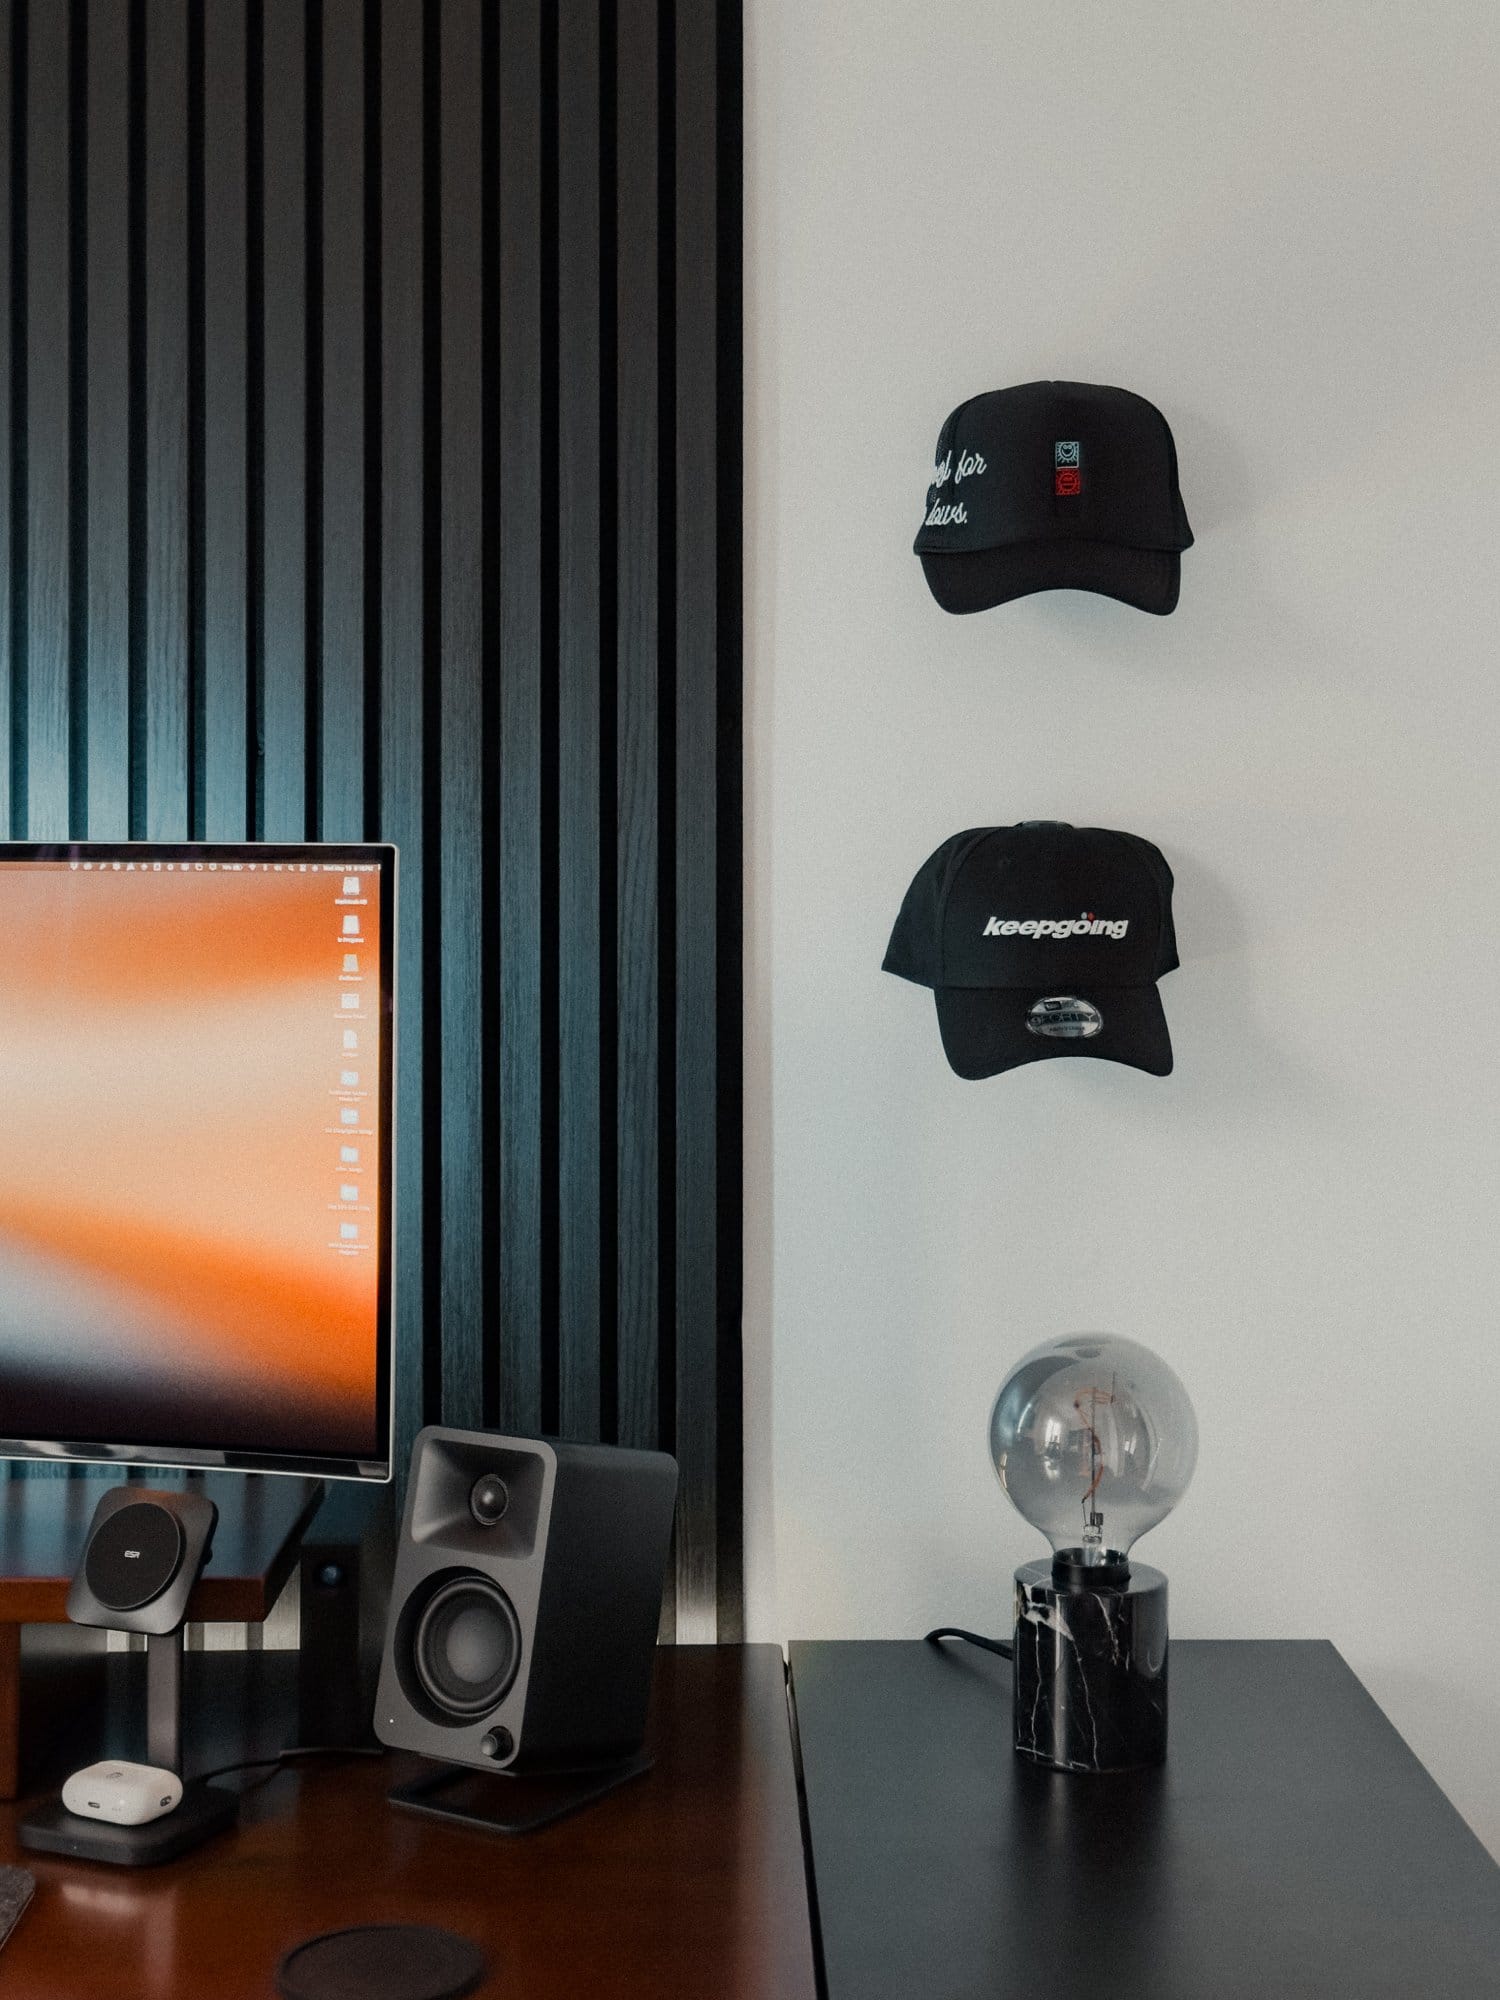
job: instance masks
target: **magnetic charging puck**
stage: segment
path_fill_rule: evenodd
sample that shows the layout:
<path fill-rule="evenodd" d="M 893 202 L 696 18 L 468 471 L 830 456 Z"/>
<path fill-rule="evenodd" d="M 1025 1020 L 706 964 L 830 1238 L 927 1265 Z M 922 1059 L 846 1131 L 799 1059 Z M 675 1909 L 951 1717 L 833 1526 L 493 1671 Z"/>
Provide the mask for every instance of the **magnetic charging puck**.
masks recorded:
<path fill-rule="evenodd" d="M 293 1948 L 276 1969 L 276 1987 L 283 2000 L 455 2000 L 474 1991 L 486 1972 L 485 1958 L 473 1941 L 444 1929 L 417 1925 L 370 1925 L 324 1933 Z"/>
<path fill-rule="evenodd" d="M 84 1576 L 99 1603 L 115 1613 L 133 1611 L 157 1598 L 169 1586 L 182 1564 L 186 1543 L 182 1525 L 173 1513 L 153 1502 L 141 1501 L 122 1506 L 108 1516 L 91 1536 L 85 1557 Z"/>

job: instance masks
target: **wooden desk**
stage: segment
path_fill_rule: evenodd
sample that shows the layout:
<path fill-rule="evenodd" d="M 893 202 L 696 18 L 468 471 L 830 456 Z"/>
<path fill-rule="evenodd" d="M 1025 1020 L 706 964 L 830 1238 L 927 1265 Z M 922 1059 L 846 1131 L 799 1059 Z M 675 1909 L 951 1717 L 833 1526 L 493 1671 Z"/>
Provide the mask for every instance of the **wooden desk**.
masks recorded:
<path fill-rule="evenodd" d="M 663 1649 L 659 1655 L 651 1729 L 657 1769 L 584 1813 L 530 1836 L 511 1838 L 457 1828 L 387 1807 L 385 1790 L 422 1767 L 405 1756 L 291 1767 L 245 1799 L 240 1830 L 172 1865 L 138 1873 L 23 1854 L 13 1839 L 18 1807 L 0 1807 L 0 1857 L 32 1868 L 38 1892 L 0 1958 L 0 1992 L 65 2000 L 269 2000 L 275 1963 L 292 1944 L 320 1930 L 369 1920 L 442 1924 L 476 1939 L 491 1962 L 483 2000 L 816 2000 L 800 1821 L 781 1655 L 775 1647 Z M 191 1654 L 184 1700 L 198 1768 L 280 1743 L 293 1710 L 289 1655 Z M 114 1655 L 78 1666 L 109 1685 L 107 1741 L 128 1713 L 140 1656 Z M 78 1709 L 77 1691 L 55 1683 L 38 1694 L 38 1712 Z M 77 1737 L 68 1746 L 67 1767 L 103 1748 Z"/>
<path fill-rule="evenodd" d="M 992 2000 L 1008 1994 L 1087 2000 L 1490 2000 L 1500 1997 L 1500 1871 L 1332 1646 L 1321 1642 L 1172 1642 L 1169 1758 L 1161 1771 L 1093 1776 L 1041 1771 L 1012 1752 L 1009 1663 L 960 1644 L 938 1650 L 918 1642 L 795 1644 L 790 1652 L 828 2000 Z"/>
<path fill-rule="evenodd" d="M 110 1485 L 126 1483 L 121 1476 L 17 1480 L 0 1486 L 0 1801 L 16 1798 L 19 1777 L 20 1630 L 24 1624 L 66 1622 L 66 1598 L 94 1509 Z M 192 1483 L 220 1508 L 210 1561 L 188 1602 L 189 1621 L 261 1623 L 267 1617 L 295 1562 L 299 1544 L 325 1493 L 320 1480 L 209 1474 Z M 181 1486 L 182 1480 L 166 1473 L 136 1482 L 148 1486 Z"/>

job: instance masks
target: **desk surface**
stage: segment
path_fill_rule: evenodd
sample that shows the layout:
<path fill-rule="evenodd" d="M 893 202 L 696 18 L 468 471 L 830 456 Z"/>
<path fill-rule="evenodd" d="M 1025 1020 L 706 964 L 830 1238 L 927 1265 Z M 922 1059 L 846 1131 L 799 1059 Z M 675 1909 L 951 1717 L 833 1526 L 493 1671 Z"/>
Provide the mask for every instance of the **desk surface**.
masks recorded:
<path fill-rule="evenodd" d="M 240 1829 L 176 1863 L 139 1873 L 24 1854 L 13 1840 L 18 1807 L 0 1808 L 0 1857 L 32 1868 L 37 1895 L 0 1957 L 0 1991 L 61 2000 L 268 2000 L 275 1963 L 292 1944 L 321 1930 L 359 1922 L 417 1921 L 446 1925 L 477 1940 L 491 1960 L 480 2000 L 628 1999 L 813 2000 L 815 1989 L 798 1803 L 781 1656 L 775 1647 L 662 1649 L 651 1722 L 658 1761 L 654 1772 L 572 1819 L 520 1839 L 451 1827 L 387 1807 L 386 1789 L 423 1767 L 401 1755 L 287 1769 L 245 1799 Z M 228 1754 L 255 1754 L 288 1716 L 286 1655 L 190 1654 L 189 1729 L 198 1710 L 200 1755 L 223 1756 L 227 1722 L 254 1713 L 260 1741 L 229 1743 Z M 103 1672 L 118 1679 L 140 1656 L 110 1655 Z M 126 1711 L 121 1688 L 111 1688 L 110 1707 L 118 1721 Z"/>
<path fill-rule="evenodd" d="M 828 2000 L 1002 2000 L 1005 1995 L 1131 2000 L 1430 2000 L 1441 1994 L 1500 1997 L 1500 1871 L 1331 1645 L 1315 1642 L 1173 1642 L 1169 1760 L 1161 1772 L 1098 1777 L 1049 1773 L 1015 1757 L 1010 1745 L 1009 1664 L 968 1647 L 902 1643 L 798 1643 L 790 1652 Z"/>

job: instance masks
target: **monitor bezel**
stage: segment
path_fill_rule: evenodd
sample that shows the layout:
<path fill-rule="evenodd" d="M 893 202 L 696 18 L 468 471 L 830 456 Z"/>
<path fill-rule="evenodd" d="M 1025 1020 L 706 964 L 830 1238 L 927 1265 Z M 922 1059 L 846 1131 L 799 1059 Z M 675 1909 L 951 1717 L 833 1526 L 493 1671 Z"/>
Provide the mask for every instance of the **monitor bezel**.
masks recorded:
<path fill-rule="evenodd" d="M 370 1458 L 249 1451 L 210 1445 L 185 1446 L 72 1439 L 19 1439 L 0 1436 L 0 1459 L 63 1466 L 95 1464 L 180 1470 L 218 1470 L 389 1483 L 394 1469 L 395 1405 L 395 1121 L 398 850 L 384 842 L 285 842 L 142 841 L 0 842 L 0 871 L 9 863 L 138 860 L 143 856 L 164 862 L 237 861 L 380 865 L 380 1015 L 382 1023 L 377 1161 L 378 1167 L 379 1257 L 377 1313 L 376 1431 L 385 1439 L 384 1455 Z"/>

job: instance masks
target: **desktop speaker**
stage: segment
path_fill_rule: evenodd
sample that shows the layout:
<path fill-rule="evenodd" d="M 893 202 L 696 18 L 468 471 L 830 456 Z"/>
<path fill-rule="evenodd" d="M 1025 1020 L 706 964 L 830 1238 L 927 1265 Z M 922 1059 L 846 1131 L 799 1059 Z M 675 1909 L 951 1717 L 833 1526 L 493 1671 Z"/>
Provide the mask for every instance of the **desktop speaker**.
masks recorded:
<path fill-rule="evenodd" d="M 376 1733 L 384 1743 L 449 1764 L 518 1774 L 601 1767 L 632 1756 L 643 1742 L 677 1481 L 675 1460 L 655 1452 L 429 1427 L 415 1441 L 377 1689 Z"/>
<path fill-rule="evenodd" d="M 183 1623 L 190 1594 L 210 1554 L 218 1508 L 206 1496 L 190 1491 L 161 1491 L 129 1485 L 111 1487 L 98 1502 L 66 1603 L 67 1617 L 74 1623 L 161 1636 L 172 1633 Z"/>

